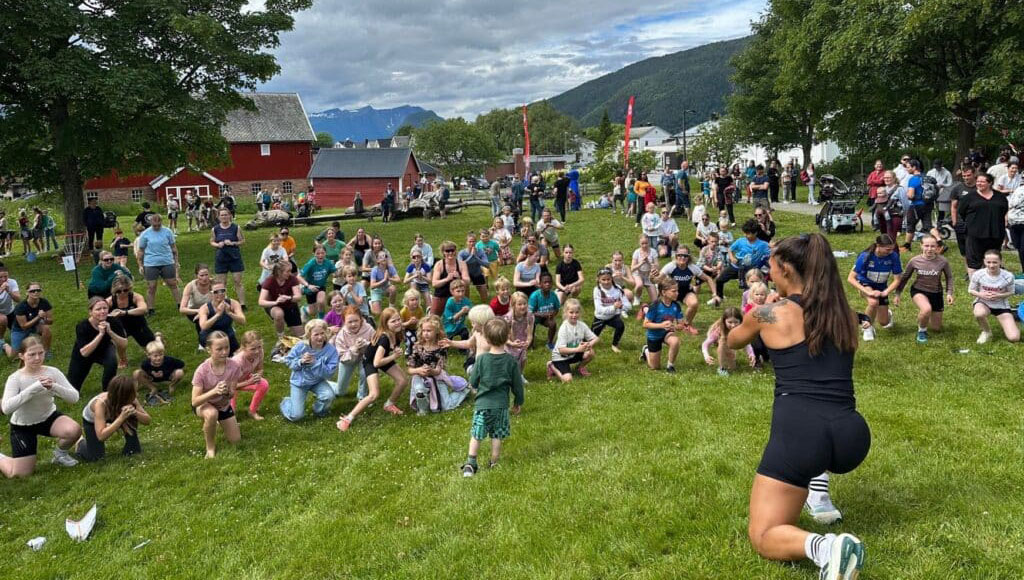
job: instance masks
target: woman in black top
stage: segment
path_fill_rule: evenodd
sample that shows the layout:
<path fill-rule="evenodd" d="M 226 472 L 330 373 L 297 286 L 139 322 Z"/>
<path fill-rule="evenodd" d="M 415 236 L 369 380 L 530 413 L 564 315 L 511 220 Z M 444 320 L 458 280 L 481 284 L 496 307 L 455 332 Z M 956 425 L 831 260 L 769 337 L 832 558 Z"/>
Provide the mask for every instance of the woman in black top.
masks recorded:
<path fill-rule="evenodd" d="M 983 263 L 984 255 L 987 250 L 1001 251 L 1005 229 L 1005 219 L 1009 209 L 1007 196 L 992 189 L 993 180 L 990 174 L 980 173 L 976 178 L 975 190 L 961 197 L 957 204 L 958 220 L 965 223 L 966 239 L 966 259 L 969 275 L 984 267 Z"/>
<path fill-rule="evenodd" d="M 371 247 L 371 241 L 364 228 L 359 228 L 353 238 L 348 242 L 347 246 L 353 250 L 353 257 L 357 265 L 363 266 L 364 261 L 364 255 Z"/>
<path fill-rule="evenodd" d="M 758 224 L 759 228 L 757 234 L 757 238 L 766 242 L 771 242 L 776 233 L 776 225 L 771 216 L 767 208 L 759 207 L 754 211 L 754 217 Z"/>
<path fill-rule="evenodd" d="M 450 287 L 451 282 L 457 279 L 461 279 L 469 285 L 470 279 L 467 264 L 457 258 L 455 242 L 445 241 L 441 244 L 442 257 L 436 260 L 433 269 L 431 279 L 431 285 L 434 289 L 434 294 L 431 306 L 431 313 L 439 316 L 443 313 L 447 300 L 451 296 Z"/>
<path fill-rule="evenodd" d="M 148 344 L 157 338 L 148 325 L 146 318 L 148 307 L 144 298 L 141 294 L 134 292 L 132 279 L 118 276 L 113 283 L 111 296 L 106 299 L 109 306 L 108 320 L 115 333 L 122 336 L 133 338 L 142 349 L 146 348 Z M 127 355 L 126 351 L 127 341 L 117 347 L 119 363 L 119 368 L 127 368 Z"/>
<path fill-rule="evenodd" d="M 772 161 L 767 171 L 767 175 L 769 180 L 769 193 L 770 203 L 779 203 L 779 195 L 781 176 L 777 159 Z"/>
<path fill-rule="evenodd" d="M 734 178 L 729 175 L 725 167 L 720 167 L 718 176 L 714 180 L 715 193 L 718 210 L 727 210 L 730 222 L 735 226 L 735 221 L 733 205 L 735 194 Z"/>
<path fill-rule="evenodd" d="M 851 534 L 823 535 L 806 532 L 796 526 L 804 503 L 817 521 L 837 521 L 840 516 L 827 495 L 827 472 L 846 473 L 860 465 L 870 448 L 870 431 L 863 417 L 856 411 L 852 375 L 857 339 L 857 317 L 848 305 L 835 260 L 827 240 L 818 233 L 788 238 L 776 245 L 770 258 L 771 276 L 782 299 L 751 310 L 740 325 L 727 333 L 728 348 L 739 349 L 760 337 L 768 349 L 777 376 L 770 438 L 755 476 L 750 501 L 749 538 L 756 549 L 765 558 L 777 560 L 811 559 L 823 569 L 822 578 L 848 578 L 863 565 L 864 551 L 860 540 Z"/>
<path fill-rule="evenodd" d="M 229 356 L 233 356 L 240 346 L 232 323 L 245 324 L 246 319 L 240 303 L 227 297 L 226 284 L 222 281 L 215 281 L 212 286 L 212 297 L 211 301 L 200 307 L 198 323 L 200 327 L 199 344 L 205 345 L 210 334 L 215 331 L 220 331 L 227 335 L 229 342 Z"/>
<path fill-rule="evenodd" d="M 103 298 L 94 297 L 89 300 L 89 317 L 76 325 L 76 338 L 72 351 L 67 377 L 69 383 L 80 392 L 93 364 L 97 364 L 103 366 L 103 375 L 100 387 L 105 390 L 107 385 L 116 374 L 118 365 L 116 347 L 126 347 L 127 339 L 116 332 L 108 321 L 109 305 Z"/>

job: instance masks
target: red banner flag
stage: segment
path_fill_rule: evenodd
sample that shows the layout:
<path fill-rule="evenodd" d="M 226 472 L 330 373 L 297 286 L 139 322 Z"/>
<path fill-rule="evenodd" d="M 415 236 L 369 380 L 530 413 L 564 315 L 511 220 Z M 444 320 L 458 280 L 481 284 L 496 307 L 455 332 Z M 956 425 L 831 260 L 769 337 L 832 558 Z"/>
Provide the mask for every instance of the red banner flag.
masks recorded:
<path fill-rule="evenodd" d="M 528 120 L 527 107 L 524 103 L 522 110 L 523 126 L 525 147 L 524 148 L 524 163 L 525 167 L 524 178 L 528 178 L 530 167 L 530 139 L 528 127 Z"/>
<path fill-rule="evenodd" d="M 624 167 L 628 169 L 629 156 L 630 150 L 630 134 L 633 117 L 634 103 L 635 97 L 631 96 L 629 100 L 626 118 L 624 140 Z"/>

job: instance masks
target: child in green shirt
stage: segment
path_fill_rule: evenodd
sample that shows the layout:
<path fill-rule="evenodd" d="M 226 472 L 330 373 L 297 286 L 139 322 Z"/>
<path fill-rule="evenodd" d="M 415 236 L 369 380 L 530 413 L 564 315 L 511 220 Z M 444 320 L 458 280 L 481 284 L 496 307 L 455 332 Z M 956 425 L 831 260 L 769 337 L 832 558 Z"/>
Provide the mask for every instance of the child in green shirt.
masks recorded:
<path fill-rule="evenodd" d="M 515 395 L 511 413 L 519 415 L 524 399 L 524 389 L 517 359 L 506 352 L 505 348 L 509 335 L 509 325 L 503 318 L 493 318 L 484 325 L 484 336 L 489 348 L 487 352 L 479 352 L 470 375 L 470 384 L 477 389 L 467 461 L 462 467 L 463 477 L 472 477 L 478 471 L 477 458 L 481 440 L 491 437 L 491 454 L 489 466 L 493 468 L 497 464 L 500 454 L 502 441 L 510 435 L 509 408 L 509 392 Z"/>

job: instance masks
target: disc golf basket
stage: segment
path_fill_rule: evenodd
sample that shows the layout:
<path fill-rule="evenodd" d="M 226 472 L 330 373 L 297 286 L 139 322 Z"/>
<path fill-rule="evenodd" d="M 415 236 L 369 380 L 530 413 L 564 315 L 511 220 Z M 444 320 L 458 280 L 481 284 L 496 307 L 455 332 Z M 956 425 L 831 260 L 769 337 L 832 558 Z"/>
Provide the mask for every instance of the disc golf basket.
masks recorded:
<path fill-rule="evenodd" d="M 63 236 L 59 236 L 62 240 L 60 258 L 64 266 L 66 271 L 73 271 L 75 276 L 75 282 L 76 288 L 82 289 L 82 285 L 78 271 L 78 266 L 84 251 L 87 256 L 91 248 L 87 248 L 87 236 L 85 232 L 68 234 Z"/>

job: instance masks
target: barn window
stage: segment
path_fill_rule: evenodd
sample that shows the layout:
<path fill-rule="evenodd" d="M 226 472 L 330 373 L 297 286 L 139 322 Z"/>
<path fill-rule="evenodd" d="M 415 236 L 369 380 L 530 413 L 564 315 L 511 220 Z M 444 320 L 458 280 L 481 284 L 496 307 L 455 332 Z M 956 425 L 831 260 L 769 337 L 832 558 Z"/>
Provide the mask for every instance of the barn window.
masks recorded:
<path fill-rule="evenodd" d="M 250 190 L 253 195 L 260 193 L 262 190 L 262 184 L 258 182 L 255 182 L 250 184 Z"/>
<path fill-rule="evenodd" d="M 269 156 L 271 155 L 270 148 L 270 144 L 261 144 L 260 147 L 261 156 Z"/>
<path fill-rule="evenodd" d="M 285 194 L 292 194 L 293 192 L 293 186 L 292 182 L 288 181 L 284 181 L 283 183 L 282 181 L 282 192 Z"/>
<path fill-rule="evenodd" d="M 141 202 L 143 199 L 143 189 L 131 189 L 131 200 L 134 202 Z"/>
<path fill-rule="evenodd" d="M 230 192 L 230 186 L 227 184 L 219 184 L 218 189 L 219 195 L 224 195 Z"/>
<path fill-rule="evenodd" d="M 91 192 L 86 192 L 86 199 L 87 201 L 92 200 L 98 200 L 99 197 L 98 192 L 94 191 L 89 191 Z"/>

